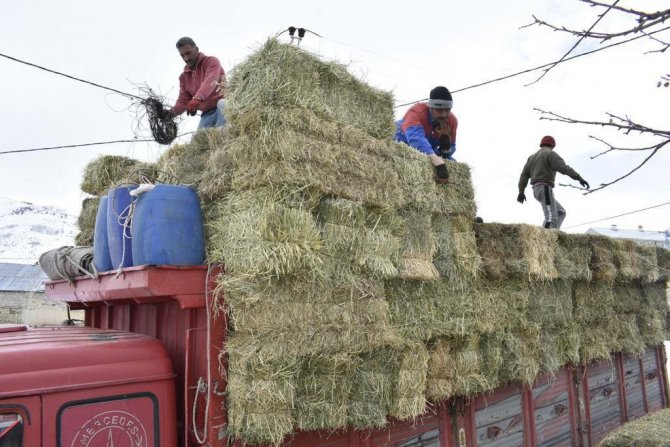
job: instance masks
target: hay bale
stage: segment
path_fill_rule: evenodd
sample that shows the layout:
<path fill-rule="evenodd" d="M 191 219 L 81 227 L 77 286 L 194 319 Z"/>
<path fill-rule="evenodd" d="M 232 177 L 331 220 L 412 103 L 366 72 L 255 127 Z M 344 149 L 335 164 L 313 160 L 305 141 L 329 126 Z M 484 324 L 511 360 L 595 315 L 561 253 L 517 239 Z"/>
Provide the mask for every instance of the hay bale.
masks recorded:
<path fill-rule="evenodd" d="M 349 404 L 349 424 L 359 429 L 379 428 L 387 424 L 387 414 L 402 419 L 420 416 L 425 410 L 425 391 L 428 354 L 423 344 L 410 344 L 406 346 L 389 349 L 377 350 L 360 355 L 360 361 L 355 370 L 353 386 Z"/>
<path fill-rule="evenodd" d="M 617 270 L 617 281 L 622 282 L 628 282 L 636 280 L 641 280 L 647 282 L 655 282 L 658 278 L 658 268 L 655 248 L 649 245 L 645 246 L 639 244 L 632 240 L 620 239 L 613 239 L 612 246 L 614 260 Z"/>
<path fill-rule="evenodd" d="M 434 180 L 434 168 L 425 155 L 405 144 L 399 143 L 390 143 L 395 150 L 392 162 L 392 168 L 396 174 L 402 190 L 401 202 L 400 207 L 411 208 L 428 213 L 456 214 L 469 216 L 471 222 L 475 218 L 476 207 L 469 165 L 452 161 L 447 161 L 450 177 L 448 185 L 438 185 Z"/>
<path fill-rule="evenodd" d="M 590 268 L 592 272 L 592 281 L 604 281 L 608 282 L 616 279 L 618 272 L 614 257 L 614 252 L 616 248 L 616 244 L 614 239 L 605 236 L 595 235 L 588 235 L 589 244 L 591 248 L 591 255 Z"/>
<path fill-rule="evenodd" d="M 645 345 L 650 346 L 657 345 L 670 338 L 670 329 L 666 324 L 670 311 L 668 306 L 666 285 L 663 281 L 655 283 L 642 285 L 643 303 L 638 310 L 636 314 L 637 320 L 637 325 L 641 337 Z"/>
<path fill-rule="evenodd" d="M 615 309 L 617 302 L 614 292 L 614 281 L 606 282 L 602 281 L 594 282 L 587 282 L 577 281 L 573 283 L 574 297 L 574 308 L 573 313 L 576 320 L 586 323 L 592 323 L 609 319 L 614 317 Z"/>
<path fill-rule="evenodd" d="M 541 371 L 547 373 L 553 373 L 568 363 L 576 364 L 580 362 L 579 352 L 580 346 L 579 332 L 577 331 L 576 326 L 572 321 L 565 324 L 548 328 L 542 328 L 540 335 L 540 342 L 543 349 L 540 353 L 539 361 Z"/>
<path fill-rule="evenodd" d="M 658 246 L 654 249 L 656 250 L 657 264 L 659 272 L 659 280 L 663 280 L 667 281 L 670 277 L 670 250 Z"/>
<path fill-rule="evenodd" d="M 232 122 L 239 122 L 243 116 L 260 106 L 282 109 L 297 107 L 306 108 L 322 119 L 346 124 L 357 128 L 375 138 L 390 138 L 395 130 L 393 115 L 393 98 L 391 94 L 372 88 L 348 73 L 346 67 L 340 64 L 323 62 L 313 55 L 295 46 L 283 44 L 274 39 L 269 39 L 265 45 L 234 69 L 229 80 L 230 92 L 227 97 L 226 116 Z"/>
<path fill-rule="evenodd" d="M 234 190 L 244 190 L 268 187 L 288 186 L 294 189 L 308 187 L 319 190 L 323 195 L 335 196 L 364 203 L 367 207 L 376 208 L 394 209 L 403 201 L 402 190 L 392 166 L 392 160 L 364 153 L 357 148 L 314 141 L 297 132 L 287 131 L 277 138 L 269 141 L 262 141 L 255 136 L 241 136 L 232 142 L 228 153 L 233 164 L 233 175 L 230 183 Z"/>
<path fill-rule="evenodd" d="M 423 414 L 426 408 L 426 389 L 429 353 L 424 343 L 416 343 L 395 351 L 397 366 L 393 379 L 393 392 L 390 404 L 389 413 L 392 417 L 399 419 L 414 418 Z"/>
<path fill-rule="evenodd" d="M 94 230 L 90 229 L 85 230 L 81 231 L 74 237 L 74 242 L 76 246 L 92 246 L 94 238 Z"/>
<path fill-rule="evenodd" d="M 633 421 L 626 423 L 607 435 L 598 445 L 600 447 L 627 447 L 631 446 L 640 447 L 666 447 L 670 446 L 670 409 L 662 409 Z"/>
<path fill-rule="evenodd" d="M 352 277 L 337 284 L 330 282 L 312 282 L 299 278 L 284 277 L 267 281 L 253 280 L 248 278 L 231 276 L 224 279 L 221 286 L 226 290 L 230 320 L 239 339 L 246 343 L 239 348 L 255 352 L 259 357 L 270 360 L 286 357 L 340 353 L 359 353 L 399 344 L 400 340 L 387 320 L 387 304 L 383 297 L 384 291 L 383 285 L 375 280 Z"/>
<path fill-rule="evenodd" d="M 366 209 L 362 203 L 344 199 L 330 198 L 324 198 L 316 211 L 322 231 L 323 245 L 322 253 L 329 258 L 338 269 L 345 269 L 356 274 L 365 274 L 375 278 L 387 279 L 395 277 L 399 274 L 397 267 L 400 247 L 400 243 L 397 235 L 403 222 L 394 214 L 377 212 Z"/>
<path fill-rule="evenodd" d="M 93 231 L 94 233 L 95 227 L 96 217 L 100 202 L 100 197 L 91 197 L 89 198 L 85 198 L 82 202 L 82 206 L 81 211 L 78 217 L 77 223 L 78 227 L 82 232 L 87 231 Z"/>
<path fill-rule="evenodd" d="M 294 413 L 297 428 L 304 430 L 333 430 L 347 425 L 348 413 L 348 404 L 353 383 L 352 376 L 359 361 L 357 356 L 346 354 L 336 354 L 334 355 L 325 355 L 309 356 L 302 360 L 299 372 L 296 378 L 296 399 Z"/>
<path fill-rule="evenodd" d="M 493 389 L 498 385 L 498 369 L 494 358 L 486 359 L 481 357 L 479 337 L 475 335 L 466 337 L 439 337 L 429 347 L 430 357 L 428 363 L 427 395 L 430 400 L 440 400 L 460 395 L 467 396 Z M 502 361 L 502 356 L 497 359 Z M 493 372 L 487 374 L 488 370 Z"/>
<path fill-rule="evenodd" d="M 528 299 L 528 286 L 517 282 L 510 284 L 504 283 L 483 285 L 478 283 L 476 288 L 472 283 L 464 287 L 455 287 L 447 281 L 424 282 L 422 281 L 386 281 L 385 287 L 389 310 L 390 324 L 404 339 L 414 341 L 429 340 L 437 336 L 463 336 L 470 334 L 494 332 L 514 319 L 514 301 L 523 301 Z"/>
<path fill-rule="evenodd" d="M 322 263 L 318 255 L 322 246 L 321 233 L 311 212 L 304 208 L 295 208 L 271 201 L 249 192 L 240 194 L 232 194 L 216 207 L 218 216 L 207 223 L 211 236 L 208 241 L 209 262 L 225 262 L 230 272 L 238 275 L 261 276 L 265 277 L 274 275 L 316 272 Z"/>
<path fill-rule="evenodd" d="M 213 152 L 220 150 L 224 153 L 230 137 L 230 125 L 223 128 L 207 128 L 198 130 L 188 144 L 175 144 L 161 155 L 156 164 L 158 172 L 158 181 L 162 183 L 195 186 L 199 189 L 205 178 L 210 181 L 215 181 L 221 176 L 225 176 L 227 170 L 225 164 L 217 165 L 215 175 L 207 171 L 206 166 Z M 203 185 L 204 189 L 210 185 Z"/>
<path fill-rule="evenodd" d="M 359 356 L 360 362 L 355 369 L 350 397 L 348 411 L 348 424 L 360 429 L 369 429 L 380 428 L 386 425 L 393 393 L 393 373 L 397 366 L 392 362 L 393 351 L 386 349 L 373 351 Z"/>
<path fill-rule="evenodd" d="M 572 289 L 572 283 L 564 280 L 557 280 L 555 281 L 538 283 L 534 282 L 530 284 L 530 290 L 528 307 L 528 311 L 524 319 L 537 324 L 544 329 L 548 329 L 566 325 L 572 320 L 573 316 Z"/>
<path fill-rule="evenodd" d="M 402 248 L 400 257 L 399 272 L 400 279 L 413 280 L 431 281 L 439 278 L 439 273 L 433 264 L 433 260 L 437 250 L 436 242 L 433 234 L 432 227 L 431 215 L 413 210 L 401 210 L 399 213 L 403 220 L 404 227 L 401 239 Z"/>
<path fill-rule="evenodd" d="M 478 277 L 481 269 L 481 258 L 478 252 L 473 224 L 473 220 L 467 215 L 446 215 L 433 212 L 431 226 L 437 248 L 434 258 L 433 264 L 441 276 L 449 281 L 449 283 L 458 287 L 464 287 L 466 283 L 473 281 Z"/>
<path fill-rule="evenodd" d="M 644 245 L 636 244 L 633 253 L 633 264 L 634 278 L 639 279 L 644 282 L 651 283 L 657 282 L 661 276 L 657 255 L 656 247 L 652 245 Z"/>
<path fill-rule="evenodd" d="M 242 439 L 251 444 L 265 444 L 278 445 L 286 435 L 292 432 L 295 422 L 292 413 L 295 406 L 295 381 L 300 365 L 297 361 L 286 360 L 272 363 L 263 363 L 254 355 L 241 356 L 235 353 L 240 350 L 233 348 L 240 342 L 233 333 L 228 342 L 228 347 L 234 347 L 228 352 L 227 391 L 228 430 L 233 437 Z"/>
<path fill-rule="evenodd" d="M 271 147 L 274 142 L 280 140 L 288 133 L 296 133 L 316 143 L 324 143 L 334 146 L 355 148 L 359 153 L 372 155 L 382 158 L 390 158 L 396 154 L 397 148 L 386 139 L 375 138 L 358 128 L 346 123 L 339 121 L 323 119 L 305 107 L 289 107 L 281 109 L 265 106 L 261 106 L 248 110 L 235 121 L 235 126 L 236 135 L 247 135 L 257 140 L 263 147 Z M 270 155 L 270 151 L 264 156 Z"/>
<path fill-rule="evenodd" d="M 580 340 L 580 361 L 585 362 L 596 360 L 608 359 L 615 345 L 614 340 L 611 335 L 616 331 L 617 318 L 615 309 L 616 299 L 613 292 L 614 281 L 582 282 L 574 282 L 574 307 L 573 312 Z"/>
<path fill-rule="evenodd" d="M 524 224 L 512 225 L 492 223 L 476 225 L 477 243 L 485 271 L 488 276 L 495 279 L 513 277 L 540 280 L 550 280 L 558 277 L 558 273 L 554 264 L 558 238 L 558 232 Z"/>
<path fill-rule="evenodd" d="M 573 321 L 556 328 L 552 332 L 555 336 L 556 350 L 561 366 L 570 363 L 576 364 L 581 361 L 579 353 L 580 352 L 581 342 L 580 335 L 577 324 Z M 544 371 L 551 372 L 549 369 L 543 369 Z"/>
<path fill-rule="evenodd" d="M 580 336 L 580 361 L 585 362 L 601 359 L 608 359 L 613 352 L 624 352 L 636 355 L 643 354 L 646 344 L 639 327 L 640 311 L 641 295 L 639 286 L 633 285 L 623 286 L 614 282 L 599 281 L 590 283 L 576 282 L 574 286 L 575 305 L 574 312 Z"/>
<path fill-rule="evenodd" d="M 577 280 L 590 281 L 592 278 L 592 273 L 589 266 L 591 261 L 591 252 L 590 239 L 588 235 L 563 233 L 558 231 L 558 244 L 555 257 L 555 265 L 559 277 L 566 280 Z"/>
<path fill-rule="evenodd" d="M 81 190 L 87 193 L 97 196 L 101 196 L 107 194 L 108 190 L 121 184 L 123 179 L 129 175 L 136 167 L 141 162 L 130 158 L 121 156 L 103 155 L 88 163 L 84 170 L 84 173 L 81 185 Z"/>
<path fill-rule="evenodd" d="M 501 367 L 499 377 L 501 383 L 519 382 L 525 385 L 531 385 L 535 380 L 538 374 L 542 370 L 544 345 L 542 345 L 541 332 L 539 327 L 535 325 L 526 325 L 526 327 L 502 331 L 491 336 L 500 342 L 502 351 L 505 355 L 503 363 Z M 543 363 L 547 363 L 545 358 Z"/>

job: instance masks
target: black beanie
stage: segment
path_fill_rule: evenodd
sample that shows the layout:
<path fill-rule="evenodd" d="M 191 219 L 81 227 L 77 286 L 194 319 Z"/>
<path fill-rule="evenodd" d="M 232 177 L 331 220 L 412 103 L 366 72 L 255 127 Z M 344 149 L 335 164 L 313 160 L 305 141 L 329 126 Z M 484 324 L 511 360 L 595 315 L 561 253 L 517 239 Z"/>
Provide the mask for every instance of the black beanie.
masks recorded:
<path fill-rule="evenodd" d="M 453 105 L 452 95 L 446 87 L 442 86 L 438 86 L 430 91 L 428 106 L 431 108 L 444 109 L 451 109 Z"/>

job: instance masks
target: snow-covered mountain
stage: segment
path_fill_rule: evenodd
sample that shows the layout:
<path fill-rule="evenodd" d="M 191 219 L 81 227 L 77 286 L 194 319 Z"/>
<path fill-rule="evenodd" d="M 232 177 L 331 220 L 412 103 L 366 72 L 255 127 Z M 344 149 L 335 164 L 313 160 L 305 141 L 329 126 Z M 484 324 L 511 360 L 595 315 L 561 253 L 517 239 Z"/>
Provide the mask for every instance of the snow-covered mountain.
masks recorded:
<path fill-rule="evenodd" d="M 35 263 L 43 252 L 66 245 L 74 245 L 74 236 L 78 233 L 77 222 L 77 217 L 63 210 L 49 206 L 43 206 L 25 202 L 19 202 L 6 198 L 0 197 L 0 262 L 11 263 Z"/>

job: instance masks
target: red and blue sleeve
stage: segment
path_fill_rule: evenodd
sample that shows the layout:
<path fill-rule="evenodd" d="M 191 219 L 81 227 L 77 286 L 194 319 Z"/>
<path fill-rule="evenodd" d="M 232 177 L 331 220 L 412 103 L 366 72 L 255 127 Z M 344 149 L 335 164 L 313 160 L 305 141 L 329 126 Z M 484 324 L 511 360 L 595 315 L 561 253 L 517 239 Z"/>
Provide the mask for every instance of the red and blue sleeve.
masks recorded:
<path fill-rule="evenodd" d="M 431 144 L 426 135 L 426 131 L 424 125 L 424 119 L 417 111 L 410 109 L 404 117 L 402 125 L 402 129 L 408 144 L 423 153 L 430 155 L 434 155 L 435 153 Z"/>

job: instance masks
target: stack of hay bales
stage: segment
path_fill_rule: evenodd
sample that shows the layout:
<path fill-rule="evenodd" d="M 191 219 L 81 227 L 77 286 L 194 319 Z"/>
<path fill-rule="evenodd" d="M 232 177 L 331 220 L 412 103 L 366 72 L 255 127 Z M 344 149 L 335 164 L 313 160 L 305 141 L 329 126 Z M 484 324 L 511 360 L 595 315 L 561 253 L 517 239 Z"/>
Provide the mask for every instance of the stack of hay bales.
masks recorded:
<path fill-rule="evenodd" d="M 82 208 L 78 220 L 79 233 L 75 237 L 75 246 L 88 246 L 93 245 L 96 215 L 101 197 L 107 194 L 110 188 L 129 183 L 139 183 L 145 176 L 151 181 L 156 180 L 155 167 L 151 164 L 138 161 L 124 156 L 102 155 L 87 164 L 80 187 L 82 191 L 88 195 L 82 202 Z"/>
<path fill-rule="evenodd" d="M 425 382 L 428 354 L 424 343 L 402 338 L 390 319 L 386 282 L 406 278 L 435 279 L 440 276 L 433 262 L 437 255 L 437 245 L 431 231 L 432 212 L 447 216 L 459 202 L 454 191 L 452 201 L 433 183 L 430 163 L 412 150 L 389 141 L 394 129 L 391 94 L 372 89 L 349 75 L 343 65 L 325 63 L 299 49 L 272 41 L 234 70 L 226 110 L 230 140 L 212 153 L 201 191 L 215 210 L 208 221 L 210 262 L 224 262 L 228 270 L 219 280 L 232 326 L 227 345 L 230 430 L 248 442 L 277 443 L 294 429 L 337 429 L 349 424 L 363 428 L 383 426 L 388 414 L 408 418 L 422 413 L 425 407 Z M 465 198 L 458 211 L 474 215 L 472 203 Z M 412 189 L 419 184 L 426 194 L 416 201 Z M 451 173 L 458 184 L 460 173 Z"/>
<path fill-rule="evenodd" d="M 505 225 L 492 223 L 478 225 L 478 243 L 486 278 L 503 281 L 495 289 L 501 293 L 499 298 L 516 310 L 510 325 L 502 332 L 515 334 L 525 333 L 524 342 L 543 349 L 528 349 L 528 345 L 509 345 L 515 357 L 526 364 L 526 370 L 517 368 L 507 369 L 513 373 L 502 378 L 505 382 L 512 380 L 530 383 L 540 371 L 551 372 L 567 362 L 577 363 L 609 358 L 613 352 L 624 352 L 635 355 L 641 355 L 647 346 L 660 343 L 665 337 L 665 320 L 667 313 L 664 282 L 660 282 L 656 247 L 640 246 L 631 241 L 617 240 L 599 236 L 567 234 L 526 225 Z M 511 300 L 516 291 L 528 301 L 515 306 Z"/>
<path fill-rule="evenodd" d="M 248 443 L 277 444 L 295 430 L 381 427 L 389 416 L 405 419 L 423 414 L 427 401 L 483 392 L 512 381 L 531 383 L 540 371 L 552 372 L 567 362 L 587 362 L 620 350 L 635 353 L 664 339 L 667 307 L 661 296 L 658 265 L 670 265 L 670 254 L 590 236 L 575 236 L 525 225 L 473 224 L 475 203 L 468 165 L 449 161 L 450 183 L 445 186 L 434 183 L 432 166 L 425 156 L 404 145 L 391 142 L 394 127 L 391 95 L 374 89 L 353 78 L 342 65 L 326 63 L 300 49 L 271 40 L 232 72 L 226 109 L 227 126 L 198 133 L 190 144 L 172 146 L 158 163 L 162 181 L 179 180 L 196 186 L 205 214 L 208 262 L 225 264 L 226 269 L 217 280 L 218 304 L 229 316 L 229 332 L 221 361 L 228 379 L 227 404 L 230 434 Z"/>

